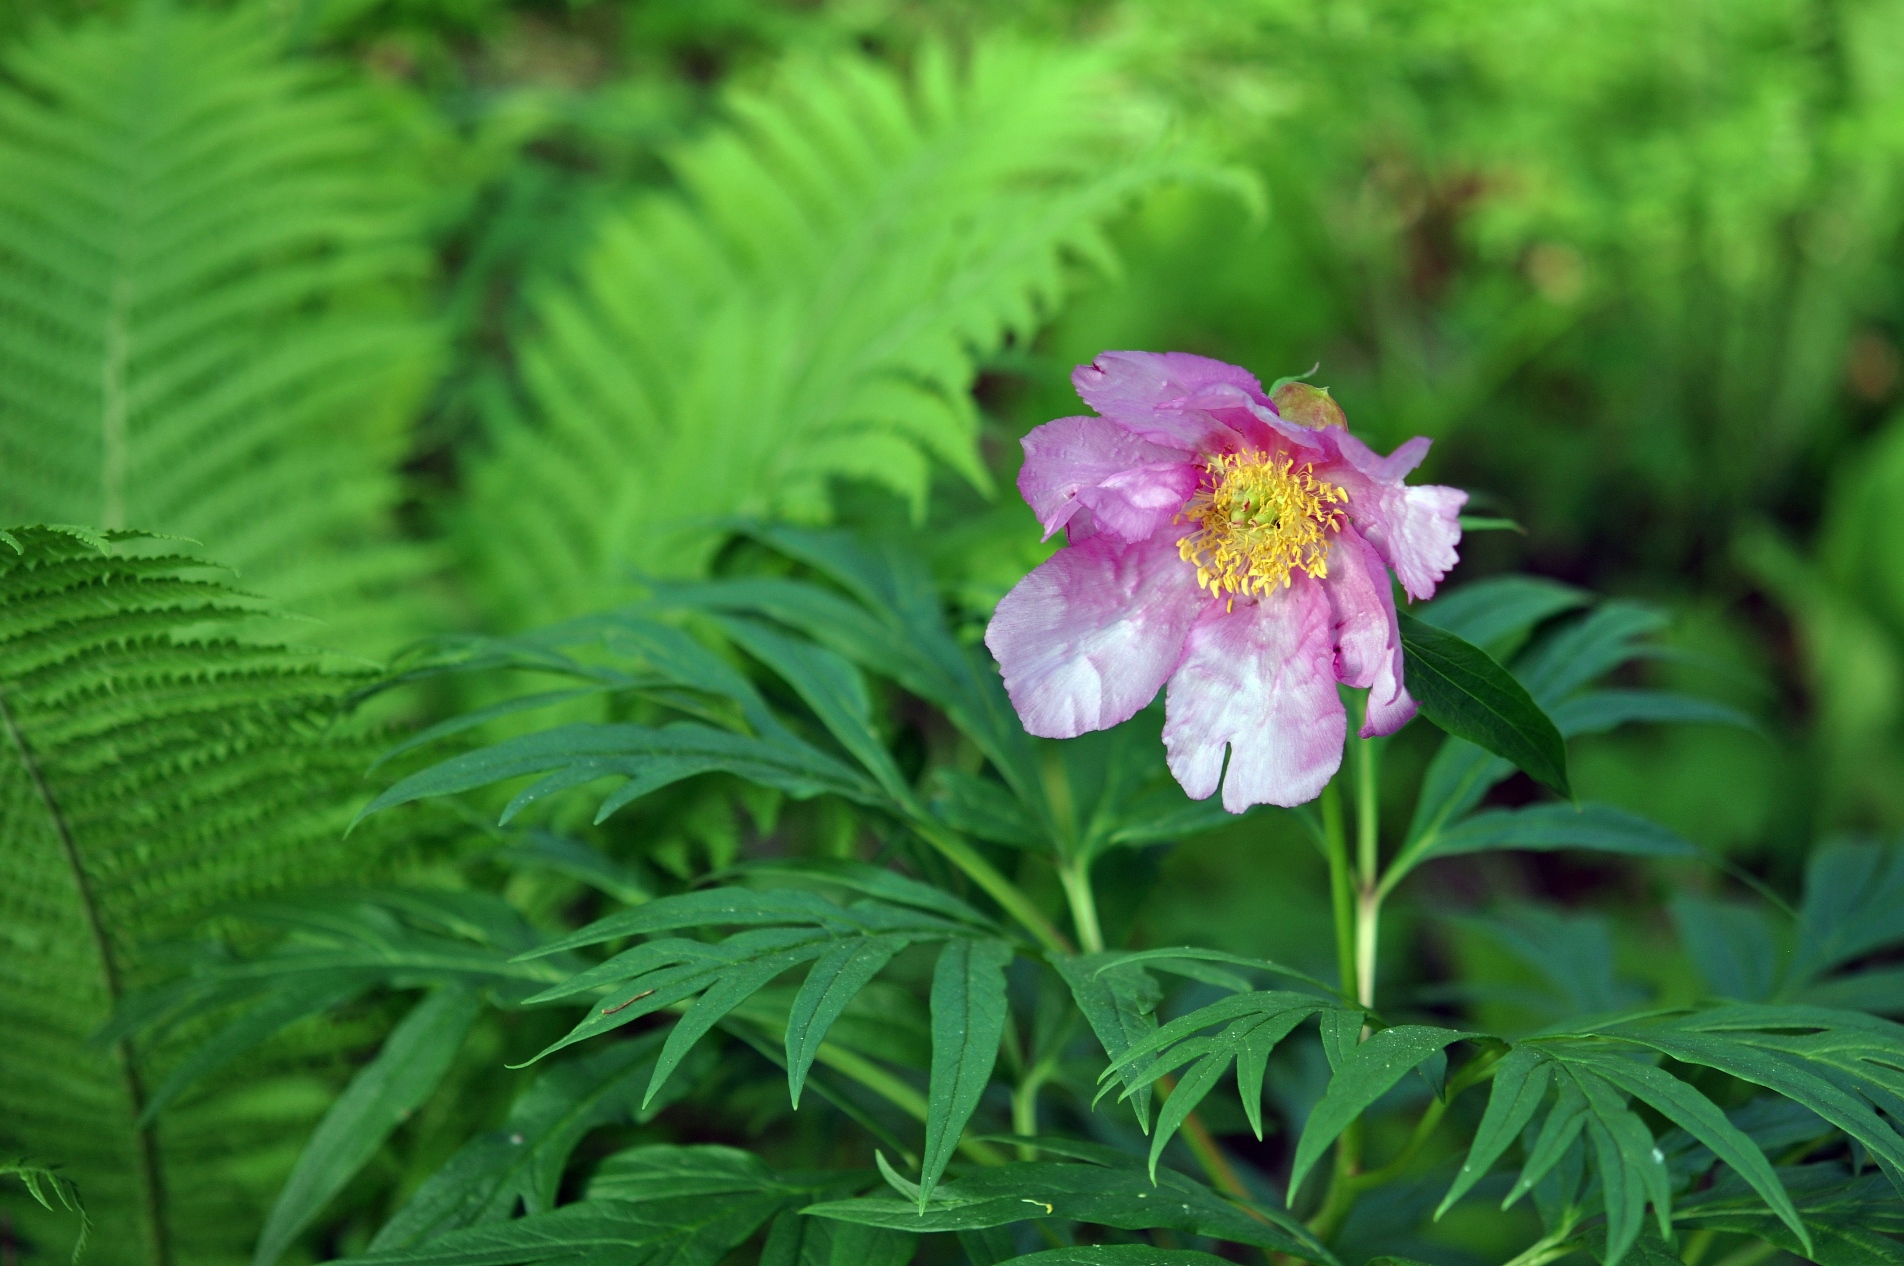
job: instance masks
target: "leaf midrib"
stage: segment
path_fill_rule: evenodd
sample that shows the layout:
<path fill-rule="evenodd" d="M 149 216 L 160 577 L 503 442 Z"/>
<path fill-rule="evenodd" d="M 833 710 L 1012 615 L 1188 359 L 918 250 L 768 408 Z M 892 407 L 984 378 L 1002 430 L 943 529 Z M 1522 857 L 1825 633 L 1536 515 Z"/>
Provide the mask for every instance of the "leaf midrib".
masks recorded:
<path fill-rule="evenodd" d="M 27 774 L 57 836 L 93 940 L 108 1001 L 116 1007 L 124 992 L 119 970 L 103 923 L 90 879 L 83 866 L 72 831 L 8 703 L 4 689 L 0 687 L 0 727 L 4 728 L 23 769 Z M 130 1111 L 127 1127 L 133 1134 L 137 1159 L 137 1175 L 149 1259 L 155 1266 L 171 1266 L 171 1254 L 161 1210 L 161 1189 L 156 1141 L 150 1129 L 133 1125 L 143 1111 L 146 1097 L 129 1042 L 123 1038 L 111 1048 L 122 1075 Z"/>

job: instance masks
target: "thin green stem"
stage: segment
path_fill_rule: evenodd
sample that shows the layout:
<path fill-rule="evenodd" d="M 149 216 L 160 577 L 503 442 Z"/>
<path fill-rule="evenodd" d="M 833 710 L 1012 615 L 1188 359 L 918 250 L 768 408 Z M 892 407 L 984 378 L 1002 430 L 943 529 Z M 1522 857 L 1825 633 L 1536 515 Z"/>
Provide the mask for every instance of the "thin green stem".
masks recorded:
<path fill-rule="evenodd" d="M 1355 996 L 1364 1008 L 1374 1010 L 1380 915 L 1383 895 L 1380 884 L 1379 858 L 1378 739 L 1353 739 L 1355 755 L 1357 848 L 1357 891 L 1354 951 L 1356 967 Z"/>
<path fill-rule="evenodd" d="M 963 837 L 920 815 L 911 821 L 914 831 L 975 882 L 1031 934 L 1047 950 L 1068 954 L 1073 951 L 1069 940 L 1051 923 L 1026 894 L 994 867 Z"/>
<path fill-rule="evenodd" d="M 1340 794 L 1335 782 L 1331 782 L 1323 791 L 1320 800 L 1326 852 L 1328 858 L 1341 990 L 1346 997 L 1358 997 L 1356 964 L 1355 915 L 1355 894 L 1345 835 Z"/>
<path fill-rule="evenodd" d="M 1356 803 L 1359 881 L 1364 892 L 1373 889 L 1378 881 L 1379 854 L 1379 806 L 1378 793 L 1379 779 L 1378 764 L 1380 739 L 1352 739 L 1355 755 Z"/>
<path fill-rule="evenodd" d="M 1065 893 L 1080 946 L 1084 953 L 1098 953 L 1105 948 L 1089 874 L 1089 861 L 1082 856 L 1063 863 L 1057 869 Z"/>
<path fill-rule="evenodd" d="M 822 1043 L 815 1055 L 816 1061 L 856 1081 L 921 1122 L 926 1121 L 928 1112 L 927 1100 L 915 1088 L 864 1057 L 830 1043 Z M 987 1143 L 965 1137 L 959 1144 L 959 1150 L 976 1163 L 987 1165 L 1005 1164 L 1006 1156 Z"/>

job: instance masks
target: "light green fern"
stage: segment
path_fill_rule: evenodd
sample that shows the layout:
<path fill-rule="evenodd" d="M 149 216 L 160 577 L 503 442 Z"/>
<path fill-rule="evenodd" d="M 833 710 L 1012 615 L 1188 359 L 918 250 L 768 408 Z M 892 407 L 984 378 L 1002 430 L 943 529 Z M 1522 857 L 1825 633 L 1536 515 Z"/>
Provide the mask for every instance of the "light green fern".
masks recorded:
<path fill-rule="evenodd" d="M 225 1104 L 168 1114 L 157 1132 L 135 1126 L 153 1075 L 166 1058 L 88 1044 L 125 991 L 156 978 L 139 950 L 146 941 L 183 930 L 216 903 L 284 884 L 333 880 L 361 865 L 373 842 L 341 836 L 365 761 L 365 746 L 333 725 L 340 693 L 355 681 L 321 670 L 307 655 L 189 632 L 252 610 L 180 555 L 125 557 L 130 538 L 36 528 L 0 534 L 0 875 L 0 1154 L 54 1162 L 83 1192 L 96 1229 L 88 1260 L 110 1263 L 218 1262 L 242 1246 L 271 1190 L 248 1192 L 230 1176 L 247 1125 Z M 31 1241 L 47 1247 L 72 1242 L 71 1219 L 0 1188 L 0 1203 Z"/>
<path fill-rule="evenodd" d="M 939 50 L 922 53 L 910 81 L 865 59 L 794 63 L 767 91 L 733 98 L 731 124 L 673 157 L 680 191 L 644 197 L 607 221 L 574 282 L 548 288 L 536 306 L 540 332 L 520 354 L 528 416 L 497 418 L 493 451 L 470 465 L 462 538 L 500 618 L 516 625 L 575 614 L 609 600 L 632 568 L 666 574 L 694 571 L 714 538 L 709 521 L 734 513 L 814 521 L 827 517 L 829 481 L 841 476 L 882 484 L 921 508 L 936 460 L 983 486 L 972 385 L 978 359 L 1010 339 L 1028 339 L 1061 296 L 1075 261 L 1113 262 L 1099 224 L 1140 190 L 1170 176 L 1212 176 L 1165 142 L 1163 120 L 1115 82 L 1092 54 L 990 42 L 960 67 Z"/>
<path fill-rule="evenodd" d="M 432 335 L 413 309 L 424 266 L 416 181 L 395 166 L 369 94 L 314 65 L 283 58 L 256 11 L 213 15 L 152 3 L 125 22 L 46 32 L 7 55 L 0 109 L 0 522 L 69 521 L 176 533 L 202 542 L 212 557 L 269 578 L 273 595 L 340 626 L 317 636 L 335 644 L 376 648 L 407 628 L 405 602 L 370 605 L 367 596 L 411 592 L 420 554 L 395 543 L 389 528 L 406 413 L 432 362 Z"/>

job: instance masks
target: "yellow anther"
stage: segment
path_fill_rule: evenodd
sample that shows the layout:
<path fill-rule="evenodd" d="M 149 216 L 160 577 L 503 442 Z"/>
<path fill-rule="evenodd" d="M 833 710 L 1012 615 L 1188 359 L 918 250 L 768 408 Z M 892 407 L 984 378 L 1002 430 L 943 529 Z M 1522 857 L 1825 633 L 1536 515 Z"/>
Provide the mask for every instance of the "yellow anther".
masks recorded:
<path fill-rule="evenodd" d="M 1257 453 L 1219 455 L 1209 460 L 1211 482 L 1193 495 L 1178 518 L 1196 523 L 1198 528 L 1179 541 L 1180 556 L 1196 567 L 1199 586 L 1229 598 L 1231 610 L 1238 595 L 1261 596 L 1289 583 L 1293 572 L 1300 569 L 1316 579 L 1326 578 L 1329 534 L 1342 529 L 1347 492 L 1316 478 L 1310 466 L 1297 466 L 1288 458 Z"/>

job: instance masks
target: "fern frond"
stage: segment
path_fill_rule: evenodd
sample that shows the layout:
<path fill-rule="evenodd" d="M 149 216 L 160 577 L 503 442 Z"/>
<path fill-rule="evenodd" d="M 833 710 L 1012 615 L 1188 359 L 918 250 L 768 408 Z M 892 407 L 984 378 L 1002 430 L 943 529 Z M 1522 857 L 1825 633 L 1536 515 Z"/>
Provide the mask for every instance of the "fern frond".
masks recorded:
<path fill-rule="evenodd" d="M 341 838 L 368 754 L 365 743 L 334 724 L 339 697 L 358 680 L 322 670 L 309 655 L 191 632 L 255 611 L 187 557 L 117 557 L 81 534 L 34 527 L 0 535 L 0 875 L 0 1153 L 52 1159 L 82 1189 L 98 1230 L 91 1256 L 101 1263 L 207 1262 L 227 1257 L 257 1221 L 226 1175 L 236 1139 L 231 1118 L 180 1111 L 155 1134 L 134 1127 L 163 1056 L 88 1045 L 125 991 L 156 979 L 139 948 L 159 935 L 175 933 L 218 903 L 280 885 L 335 880 L 363 862 L 374 842 Z M 71 1222 L 0 1192 L 15 1222 L 35 1241 L 71 1240 Z"/>
<path fill-rule="evenodd" d="M 517 625 L 568 616 L 609 601 L 629 567 L 665 575 L 694 572 L 714 537 L 710 520 L 736 514 L 815 520 L 827 517 L 829 481 L 842 476 L 881 484 L 922 509 L 935 461 L 984 486 L 971 388 L 978 359 L 1011 338 L 1027 339 L 1060 299 L 1076 261 L 1110 264 L 1101 222 L 1143 188 L 1168 177 L 1213 175 L 1164 143 L 1159 118 L 1110 80 L 1092 54 L 987 42 L 959 69 L 941 51 L 924 53 L 910 82 L 862 58 L 793 64 L 769 91 L 732 100 L 732 125 L 674 156 L 680 192 L 647 196 L 608 220 L 573 282 L 546 290 L 536 307 L 539 331 L 520 358 L 531 420 L 497 419 L 494 451 L 471 464 L 463 544 L 487 582 L 492 608 Z"/>
<path fill-rule="evenodd" d="M 200 541 L 220 561 L 269 577 L 273 593 L 297 609 L 339 621 L 329 641 L 368 648 L 414 632 L 403 603 L 373 611 L 367 595 L 410 593 L 423 557 L 389 531 L 407 407 L 432 363 L 432 334 L 413 309 L 425 259 L 414 182 L 391 162 L 367 92 L 282 56 L 253 10 L 216 15 L 153 3 L 124 22 L 46 32 L 5 59 L 12 83 L 0 95 L 0 522 L 80 522 L 174 533 Z"/>

